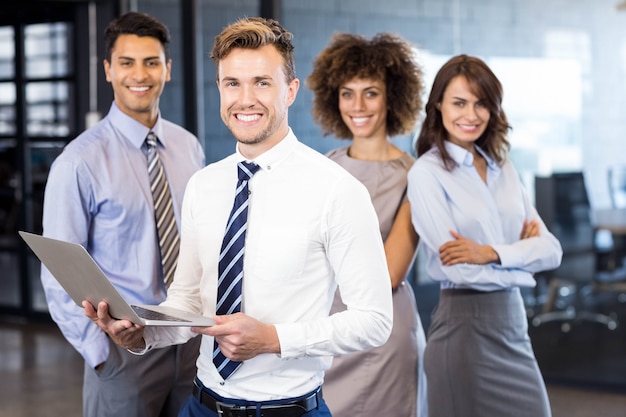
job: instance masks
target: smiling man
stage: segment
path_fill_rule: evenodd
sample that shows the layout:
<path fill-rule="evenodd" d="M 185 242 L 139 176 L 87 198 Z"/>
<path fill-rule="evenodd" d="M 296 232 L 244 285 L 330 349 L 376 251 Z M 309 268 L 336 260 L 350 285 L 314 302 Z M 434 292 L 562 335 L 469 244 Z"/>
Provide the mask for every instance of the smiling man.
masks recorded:
<path fill-rule="evenodd" d="M 187 131 L 161 118 L 159 110 L 159 100 L 165 85 L 170 79 L 171 62 L 168 57 L 169 33 L 164 25 L 149 15 L 129 12 L 111 23 L 105 33 L 106 56 L 104 62 L 106 78 L 113 88 L 114 102 L 105 118 L 73 140 L 53 163 L 46 186 L 43 219 L 44 235 L 83 245 L 127 301 L 138 304 L 158 304 L 166 298 L 167 284 L 176 264 L 180 209 L 186 184 L 192 174 L 204 166 L 204 155 L 197 138 Z M 191 339 L 189 343 L 160 350 L 138 357 L 112 343 L 105 333 L 87 318 L 72 301 L 46 269 L 42 267 L 41 277 L 51 314 L 66 338 L 85 359 L 83 398 L 84 415 L 104 417 L 174 417 L 191 392 L 200 338 Z M 167 181 L 152 181 L 150 173 L 158 173 Z M 155 203 L 151 188 L 162 190 Z M 161 247 L 160 240 L 173 244 Z M 170 228 L 158 228 L 159 224 L 168 224 Z M 156 207 L 163 215 L 155 215 Z"/>
<path fill-rule="evenodd" d="M 85 301 L 85 313 L 102 327 L 119 345 L 144 352 L 183 341 L 199 333 L 203 335 L 194 394 L 182 409 L 180 416 L 252 415 L 269 417 L 330 416 L 319 389 L 333 356 L 380 346 L 389 336 L 392 320 L 391 287 L 377 217 L 365 187 L 336 163 L 299 142 L 288 125 L 288 109 L 295 100 L 300 85 L 294 70 L 292 35 L 276 21 L 248 17 L 231 24 L 216 37 L 212 55 L 216 64 L 222 119 L 238 143 L 234 154 L 201 170 L 190 179 L 183 204 L 181 252 L 174 282 L 164 304 L 214 317 L 216 325 L 208 328 L 145 328 L 111 318 L 103 301 L 96 311 Z M 330 316 L 329 312 L 338 285 L 348 310 Z M 238 238 L 224 239 L 235 223 L 243 225 Z M 232 282 L 223 289 L 237 263 L 235 259 L 244 259 Z M 231 220 L 231 209 L 236 219 L 247 210 L 246 221 Z M 238 241 L 241 245 L 232 261 L 229 254 Z"/>

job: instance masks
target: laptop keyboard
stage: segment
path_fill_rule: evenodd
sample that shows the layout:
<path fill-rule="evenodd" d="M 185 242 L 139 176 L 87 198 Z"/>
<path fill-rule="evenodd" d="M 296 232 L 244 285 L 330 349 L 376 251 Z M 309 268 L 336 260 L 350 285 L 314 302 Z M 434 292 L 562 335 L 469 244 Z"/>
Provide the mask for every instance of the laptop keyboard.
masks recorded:
<path fill-rule="evenodd" d="M 147 309 L 136 305 L 132 305 L 133 310 L 142 318 L 148 320 L 174 321 L 186 322 L 190 321 L 188 320 L 182 319 L 179 317 L 172 316 L 167 314 L 152 310 Z"/>

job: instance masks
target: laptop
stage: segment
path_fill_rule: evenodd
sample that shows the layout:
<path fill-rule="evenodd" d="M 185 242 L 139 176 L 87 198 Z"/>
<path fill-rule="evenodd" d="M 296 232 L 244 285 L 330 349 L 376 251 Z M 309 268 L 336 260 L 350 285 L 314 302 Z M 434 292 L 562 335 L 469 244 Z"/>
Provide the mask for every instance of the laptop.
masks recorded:
<path fill-rule="evenodd" d="M 19 230 L 19 234 L 39 259 L 47 268 L 79 307 L 82 307 L 82 300 L 88 300 L 94 307 L 102 300 L 107 301 L 109 308 L 109 314 L 116 319 L 126 319 L 136 324 L 147 326 L 211 326 L 215 324 L 212 318 L 193 314 L 171 307 L 152 305 L 131 305 L 126 301 L 109 280 L 84 247 L 78 244 L 62 241 Z"/>

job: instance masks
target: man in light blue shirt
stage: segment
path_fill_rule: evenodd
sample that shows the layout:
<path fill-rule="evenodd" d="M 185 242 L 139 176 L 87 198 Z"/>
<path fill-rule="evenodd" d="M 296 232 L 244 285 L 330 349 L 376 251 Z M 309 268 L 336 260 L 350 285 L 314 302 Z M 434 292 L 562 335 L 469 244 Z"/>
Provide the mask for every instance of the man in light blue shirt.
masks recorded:
<path fill-rule="evenodd" d="M 158 139 L 157 150 L 169 184 L 177 226 L 180 230 L 180 210 L 185 187 L 192 174 L 204 166 L 204 153 L 196 137 L 182 128 L 162 118 L 159 111 L 159 99 L 165 84 L 170 78 L 171 62 L 166 54 L 170 36 L 166 27 L 152 17 L 138 13 L 128 13 L 110 25 L 105 34 L 107 54 L 104 64 L 107 79 L 112 85 L 115 99 L 106 118 L 71 141 L 52 165 L 45 190 L 43 221 L 44 236 L 81 244 L 87 249 L 106 275 L 129 303 L 157 304 L 165 299 L 167 290 L 164 281 L 155 218 L 154 206 L 147 166 L 147 146 L 144 142 L 149 132 L 153 132 Z M 174 416 L 191 391 L 199 345 L 199 338 L 192 339 L 188 344 L 150 352 L 146 357 L 138 358 L 111 342 L 106 334 L 86 317 L 80 307 L 76 306 L 47 270 L 43 266 L 41 276 L 51 315 L 66 338 L 85 359 L 83 402 L 85 416 Z"/>

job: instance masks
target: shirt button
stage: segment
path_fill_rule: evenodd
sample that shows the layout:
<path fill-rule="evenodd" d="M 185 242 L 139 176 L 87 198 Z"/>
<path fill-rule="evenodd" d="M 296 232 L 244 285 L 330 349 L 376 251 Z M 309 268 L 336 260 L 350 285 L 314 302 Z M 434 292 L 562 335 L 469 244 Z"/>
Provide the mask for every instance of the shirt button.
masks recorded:
<path fill-rule="evenodd" d="M 267 165 L 266 169 L 269 170 L 273 169 L 272 168 L 271 165 Z"/>
<path fill-rule="evenodd" d="M 223 381 L 218 383 L 223 386 L 224 384 L 225 386 L 225 382 Z"/>

